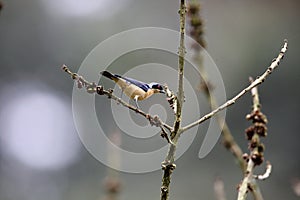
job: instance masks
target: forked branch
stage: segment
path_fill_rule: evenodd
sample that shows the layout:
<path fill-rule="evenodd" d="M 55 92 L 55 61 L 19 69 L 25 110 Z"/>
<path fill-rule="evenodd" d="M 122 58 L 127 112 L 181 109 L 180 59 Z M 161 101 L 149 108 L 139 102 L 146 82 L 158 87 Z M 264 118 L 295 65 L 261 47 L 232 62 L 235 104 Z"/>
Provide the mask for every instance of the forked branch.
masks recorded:
<path fill-rule="evenodd" d="M 244 89 L 231 99 L 226 102 L 214 110 L 200 118 L 200 119 L 182 128 L 183 132 L 188 130 L 196 126 L 209 119 L 219 112 L 232 105 L 240 98 L 252 89 L 257 86 L 264 82 L 265 79 L 279 66 L 280 62 L 283 58 L 286 51 L 287 51 L 288 45 L 288 41 L 284 39 L 284 43 L 279 54 L 276 58 L 274 58 L 271 64 L 263 74 L 255 79 L 251 84 Z"/>

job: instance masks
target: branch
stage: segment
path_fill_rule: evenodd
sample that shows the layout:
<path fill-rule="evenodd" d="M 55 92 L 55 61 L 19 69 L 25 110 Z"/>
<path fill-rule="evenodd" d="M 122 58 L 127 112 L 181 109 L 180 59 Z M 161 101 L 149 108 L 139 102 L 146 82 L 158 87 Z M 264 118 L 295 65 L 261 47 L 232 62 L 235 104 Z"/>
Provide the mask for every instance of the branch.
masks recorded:
<path fill-rule="evenodd" d="M 185 0 L 180 0 L 180 8 L 179 12 L 180 18 L 180 44 L 178 54 L 179 55 L 178 62 L 178 89 L 177 98 L 171 98 L 170 101 L 176 101 L 175 105 L 169 101 L 170 105 L 176 106 L 176 110 L 174 126 L 171 136 L 172 143 L 170 143 L 169 149 L 165 160 L 162 164 L 163 175 L 162 179 L 161 194 L 161 200 L 167 200 L 169 197 L 171 175 L 176 166 L 174 163 L 174 159 L 176 150 L 177 142 L 181 134 L 181 122 L 182 108 L 184 100 L 183 82 L 184 64 L 184 59 L 186 51 L 185 50 L 185 40 L 184 42 L 185 34 L 185 21 L 186 11 Z"/>
<path fill-rule="evenodd" d="M 272 63 L 271 64 L 263 74 L 255 79 L 249 86 L 244 89 L 234 97 L 223 104 L 214 110 L 200 118 L 200 119 L 182 128 L 182 132 L 186 131 L 196 126 L 209 119 L 213 116 L 219 112 L 232 105 L 240 98 L 245 94 L 251 90 L 253 88 L 259 85 L 264 82 L 265 79 L 279 66 L 280 62 L 283 58 L 286 51 L 287 51 L 288 43 L 286 39 L 284 42 L 284 44 L 277 58 L 273 59 Z"/>
<path fill-rule="evenodd" d="M 232 135 L 230 130 L 226 122 L 225 121 L 223 127 L 222 131 L 223 139 L 223 143 L 225 147 L 226 148 L 230 151 L 237 160 L 240 167 L 243 173 L 246 169 L 246 164 L 243 158 L 243 153 L 240 147 L 237 143 Z"/>
<path fill-rule="evenodd" d="M 253 108 L 251 114 L 249 114 L 245 117 L 249 120 L 252 120 L 253 125 L 246 129 L 246 134 L 247 138 L 250 142 L 249 144 L 249 148 L 251 152 L 250 156 L 244 156 L 248 161 L 247 165 L 247 169 L 245 173 L 245 176 L 239 188 L 238 200 L 245 200 L 247 196 L 247 193 L 250 188 L 253 194 L 255 199 L 259 200 L 263 199 L 258 186 L 255 180 L 255 176 L 253 174 L 254 167 L 261 164 L 264 159 L 264 145 L 260 142 L 260 137 L 265 137 L 267 129 L 266 125 L 267 121 L 266 117 L 260 110 L 261 105 L 260 104 L 258 91 L 257 87 L 253 87 L 251 91 L 253 102 Z M 266 178 L 270 175 L 271 170 L 270 166 L 268 171 L 267 169 Z M 249 79 L 251 83 L 253 83 L 253 79 L 250 77 Z"/>
<path fill-rule="evenodd" d="M 174 125 L 174 131 L 172 135 L 171 134 L 171 138 L 174 138 L 180 128 L 181 119 L 183 103 L 184 101 L 183 81 L 184 67 L 184 59 L 186 51 L 185 50 L 184 37 L 185 39 L 185 17 L 186 11 L 185 0 L 181 0 L 180 8 L 179 12 L 180 16 L 180 44 L 178 54 L 179 55 L 178 62 L 178 90 L 176 102 L 176 107 L 177 105 L 176 112 L 176 117 Z"/>
<path fill-rule="evenodd" d="M 173 144 L 169 137 L 167 132 L 165 130 L 162 124 L 160 124 L 161 132 L 161 137 L 166 139 L 168 143 Z M 156 115 L 155 117 L 157 117 Z"/>
<path fill-rule="evenodd" d="M 168 131 L 172 132 L 173 128 L 167 124 L 161 121 L 159 117 L 157 116 L 151 116 L 150 114 L 146 113 L 132 105 L 131 105 L 113 94 L 113 90 L 112 89 L 106 90 L 100 85 L 96 85 L 96 83 L 91 83 L 86 80 L 81 76 L 76 73 L 73 73 L 66 65 L 62 65 L 62 70 L 63 70 L 70 75 L 72 79 L 73 79 L 77 82 L 77 86 L 79 89 L 83 87 L 86 88 L 87 92 L 90 93 L 96 93 L 99 95 L 104 95 L 108 97 L 110 99 L 114 100 L 125 107 L 126 107 L 135 112 L 145 117 L 150 123 L 153 127 L 153 125 L 162 129 L 163 132 L 165 132 L 165 127 Z M 162 135 L 166 138 L 168 142 L 170 141 L 168 137 L 164 135 Z"/>
<path fill-rule="evenodd" d="M 239 189 L 238 200 L 244 200 L 246 199 L 249 183 L 252 181 L 253 171 L 255 165 L 252 159 L 249 159 L 247 166 L 246 173 L 246 174 L 243 180 L 241 186 L 240 184 Z"/>

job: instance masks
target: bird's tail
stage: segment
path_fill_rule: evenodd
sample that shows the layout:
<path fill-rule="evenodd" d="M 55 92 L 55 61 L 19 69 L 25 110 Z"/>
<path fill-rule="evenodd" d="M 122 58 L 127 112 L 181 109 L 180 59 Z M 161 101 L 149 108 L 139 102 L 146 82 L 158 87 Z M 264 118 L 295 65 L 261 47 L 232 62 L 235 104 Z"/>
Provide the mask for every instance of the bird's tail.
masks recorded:
<path fill-rule="evenodd" d="M 103 71 L 99 73 L 106 77 L 112 80 L 117 81 L 118 79 L 115 75 L 107 71 Z"/>

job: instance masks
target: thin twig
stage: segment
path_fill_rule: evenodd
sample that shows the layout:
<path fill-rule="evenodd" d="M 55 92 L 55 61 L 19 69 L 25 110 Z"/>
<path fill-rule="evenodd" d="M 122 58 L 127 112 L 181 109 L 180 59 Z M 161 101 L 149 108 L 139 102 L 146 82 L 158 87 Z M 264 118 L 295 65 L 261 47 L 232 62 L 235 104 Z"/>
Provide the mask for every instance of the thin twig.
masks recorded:
<path fill-rule="evenodd" d="M 218 122 L 222 132 L 221 131 L 223 138 L 223 143 L 225 147 L 226 148 L 230 151 L 237 160 L 240 167 L 242 171 L 243 174 L 246 169 L 246 164 L 244 159 L 243 158 L 243 153 L 240 147 L 237 143 L 232 135 L 230 130 L 225 120 L 220 117 L 218 116 L 220 115 L 216 115 L 216 119 Z M 215 97 L 211 94 L 208 94 L 207 97 L 209 100 L 211 104 L 211 108 L 213 109 L 217 109 Z M 205 77 L 203 76 L 202 76 L 203 78 Z"/>
<path fill-rule="evenodd" d="M 272 171 L 272 166 L 270 162 L 268 161 L 266 166 L 266 170 L 264 174 L 260 175 L 253 175 L 253 178 L 260 180 L 264 180 L 268 178 L 269 178 L 270 175 Z"/>
<path fill-rule="evenodd" d="M 226 122 L 224 122 L 223 129 L 222 128 L 223 142 L 224 146 L 228 149 L 237 160 L 240 167 L 243 173 L 246 169 L 246 164 L 242 156 L 243 154 L 243 153 L 240 147 L 237 143 L 232 135 L 230 130 Z"/>
<path fill-rule="evenodd" d="M 253 88 L 259 85 L 264 82 L 264 81 L 274 70 L 274 69 L 278 67 L 280 62 L 283 58 L 286 51 L 287 51 L 288 43 L 286 39 L 284 42 L 284 44 L 278 56 L 273 60 L 271 64 L 267 69 L 261 76 L 256 78 L 255 81 L 248 86 L 235 96 L 231 99 L 226 102 L 214 110 L 200 118 L 200 119 L 182 128 L 183 133 L 184 132 L 196 126 L 209 119 L 213 116 L 219 112 L 232 105 L 240 98 L 245 94 L 251 90 Z"/>
<path fill-rule="evenodd" d="M 169 137 L 167 133 L 162 125 L 160 125 L 161 131 L 161 137 L 166 139 L 168 143 L 172 143 L 172 142 Z"/>
<path fill-rule="evenodd" d="M 81 76 L 76 73 L 73 73 L 66 65 L 62 65 L 62 70 L 69 74 L 73 80 L 74 79 L 77 83 L 77 87 L 80 88 L 85 87 L 88 93 L 96 93 L 99 95 L 104 95 L 113 100 L 135 112 L 145 117 L 150 123 L 153 127 L 153 125 L 160 128 L 165 127 L 168 131 L 172 132 L 173 128 L 167 124 L 161 121 L 159 117 L 157 116 L 152 116 L 149 114 L 126 102 L 120 98 L 113 94 L 113 90 L 112 89 L 106 90 L 101 85 L 97 85 L 86 80 Z"/>

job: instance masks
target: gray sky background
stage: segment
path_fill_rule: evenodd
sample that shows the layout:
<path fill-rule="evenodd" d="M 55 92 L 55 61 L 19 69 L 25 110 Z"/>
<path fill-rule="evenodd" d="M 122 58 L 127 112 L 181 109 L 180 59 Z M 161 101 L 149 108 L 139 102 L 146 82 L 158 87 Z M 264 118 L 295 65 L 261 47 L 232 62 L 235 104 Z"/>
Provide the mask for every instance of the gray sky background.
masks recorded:
<path fill-rule="evenodd" d="M 28 0 L 24 1 L 11 0 L 2 2 L 4 6 L 0 15 L 0 200 L 33 200 L 37 199 L 50 200 L 62 200 L 101 199 L 104 195 L 103 182 L 109 170 L 90 155 L 81 143 L 74 127 L 72 115 L 72 81 L 60 69 L 60 65 L 66 64 L 76 72 L 84 59 L 97 44 L 114 34 L 133 28 L 152 26 L 179 30 L 178 3 L 170 0 L 158 1 L 123 0 L 118 2 L 106 0 L 94 0 L 79 2 L 68 0 Z M 265 199 L 298 199 L 291 188 L 291 181 L 300 176 L 299 139 L 299 121 L 300 103 L 299 83 L 300 79 L 299 58 L 300 35 L 299 16 L 300 3 L 296 0 L 279 1 L 213 0 L 202 0 L 202 14 L 205 24 L 205 39 L 208 45 L 207 49 L 221 72 L 226 89 L 227 96 L 231 97 L 248 84 L 248 77 L 260 75 L 279 52 L 284 39 L 289 39 L 289 50 L 280 66 L 259 89 L 263 111 L 269 119 L 267 139 L 262 139 L 266 147 L 265 159 L 270 160 L 274 168 L 271 177 L 265 181 L 259 183 Z M 232 156 L 219 142 L 210 154 L 201 161 L 198 157 L 198 152 L 203 139 L 201 132 L 207 129 L 206 123 L 199 128 L 199 133 L 188 151 L 176 162 L 177 166 L 172 178 L 171 199 L 214 199 L 213 182 L 217 175 L 223 178 L 228 199 L 236 198 L 236 187 L 242 179 L 241 172 Z M 121 199 L 159 199 L 162 171 L 143 174 L 118 173 L 122 183 Z M 247 152 L 247 143 L 243 130 L 251 124 L 244 119 L 251 109 L 251 95 L 245 95 L 237 104 L 227 110 L 227 122 L 233 134 L 245 152 Z M 107 107 L 108 100 L 97 97 L 97 108 Z M 259 167 L 255 172 L 262 173 L 265 168 Z M 131 66 L 124 66 L 124 69 L 129 70 Z M 112 131 L 116 131 L 115 127 L 110 127 Z M 209 110 L 204 107 L 204 112 Z M 151 143 L 146 147 L 151 148 Z"/>

